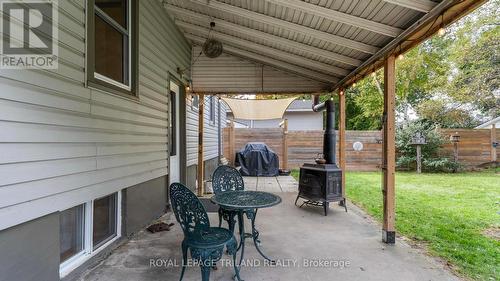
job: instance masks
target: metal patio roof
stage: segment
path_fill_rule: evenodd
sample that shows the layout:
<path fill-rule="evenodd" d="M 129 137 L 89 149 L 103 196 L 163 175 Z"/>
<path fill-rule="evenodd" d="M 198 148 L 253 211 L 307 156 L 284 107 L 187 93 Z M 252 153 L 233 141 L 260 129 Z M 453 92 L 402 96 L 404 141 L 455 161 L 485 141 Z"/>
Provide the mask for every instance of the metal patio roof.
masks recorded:
<path fill-rule="evenodd" d="M 164 6 L 188 39 L 195 45 L 202 45 L 209 33 L 209 24 L 212 20 L 216 25 L 211 35 L 223 43 L 225 52 L 252 61 L 306 77 L 328 85 L 329 90 L 347 86 L 379 67 L 386 56 L 404 52 L 435 33 L 439 28 L 449 24 L 485 1 L 457 0 L 432 1 L 428 0 L 246 0 L 163 0 Z"/>

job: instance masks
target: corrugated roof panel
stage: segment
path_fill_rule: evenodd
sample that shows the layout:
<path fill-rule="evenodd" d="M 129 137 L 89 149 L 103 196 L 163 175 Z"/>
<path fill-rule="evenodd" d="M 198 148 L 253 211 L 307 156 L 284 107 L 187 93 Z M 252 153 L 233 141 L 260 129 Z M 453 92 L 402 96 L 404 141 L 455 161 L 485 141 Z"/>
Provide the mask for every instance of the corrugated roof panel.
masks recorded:
<path fill-rule="evenodd" d="M 371 46 L 381 48 L 393 40 L 393 36 L 388 36 L 384 29 L 394 31 L 406 29 L 422 17 L 425 13 L 398 5 L 381 0 L 303 0 L 304 8 L 300 7 L 300 2 L 291 2 L 291 6 L 279 4 L 279 0 L 212 0 L 208 2 L 188 0 L 165 0 L 170 4 L 184 9 L 188 12 L 193 11 L 217 19 L 241 26 L 247 29 L 216 28 L 230 42 L 238 49 L 256 53 L 260 50 L 264 51 L 261 46 L 265 47 L 267 56 L 271 56 L 276 49 L 283 58 L 293 54 L 293 63 L 299 63 L 298 57 L 303 59 L 303 69 L 316 67 L 310 63 L 315 62 L 323 66 L 327 65 L 353 71 L 355 65 L 345 63 L 341 58 L 350 58 L 365 61 L 376 51 L 355 47 L 344 41 L 334 41 L 329 37 L 330 33 L 333 38 L 341 37 L 362 44 L 361 46 Z M 378 32 L 369 31 L 366 25 L 362 28 L 353 23 L 348 24 L 314 12 L 315 6 L 343 13 L 376 23 L 379 28 Z M 208 27 L 202 24 L 206 24 L 185 14 L 174 17 L 188 24 L 187 33 L 194 33 L 198 36 L 206 37 L 204 33 Z M 274 40 L 268 36 L 260 37 L 250 30 L 262 32 L 303 44 L 293 46 L 282 40 Z M 325 51 L 340 55 L 336 60 L 326 56 Z M 285 28 L 278 24 L 288 24 L 295 24 L 293 28 Z M 194 30 L 192 24 L 199 25 L 203 32 Z M 236 41 L 242 39 L 243 44 Z M 228 13 L 223 9 L 232 10 Z M 314 47 L 307 51 L 308 46 Z M 268 18 L 259 20 L 263 16 Z M 283 63 L 290 63 L 284 59 Z M 330 70 L 322 67 L 318 69 Z"/>
<path fill-rule="evenodd" d="M 223 55 L 215 59 L 211 59 L 201 55 L 193 66 L 193 80 L 196 81 L 193 85 L 195 91 L 212 92 L 235 92 L 252 93 L 264 91 L 265 92 L 287 92 L 300 91 L 309 92 L 320 91 L 324 89 L 326 84 L 281 71 L 224 53 Z M 194 53 L 199 53 L 201 47 L 194 47 Z M 261 74 L 264 70 L 264 76 Z"/>

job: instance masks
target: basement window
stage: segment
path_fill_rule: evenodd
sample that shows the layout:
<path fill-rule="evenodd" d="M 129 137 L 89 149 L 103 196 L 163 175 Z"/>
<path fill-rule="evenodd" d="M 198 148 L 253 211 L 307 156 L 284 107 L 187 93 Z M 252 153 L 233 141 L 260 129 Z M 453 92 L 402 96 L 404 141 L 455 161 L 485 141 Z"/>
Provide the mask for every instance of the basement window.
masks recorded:
<path fill-rule="evenodd" d="M 84 248 L 84 215 L 85 205 L 84 204 L 71 208 L 61 212 L 60 217 L 60 261 L 64 262 L 74 257 L 79 255 L 83 252 Z"/>
<path fill-rule="evenodd" d="M 98 198 L 85 203 L 60 212 L 60 277 L 62 278 L 113 242 L 117 240 L 121 235 L 121 192 L 117 192 L 104 197 Z"/>
<path fill-rule="evenodd" d="M 93 248 L 94 250 L 98 248 L 117 236 L 117 195 L 113 194 L 93 201 Z"/>
<path fill-rule="evenodd" d="M 137 68 L 135 56 L 136 47 L 133 43 L 136 36 L 133 28 L 135 23 L 134 19 L 135 5 L 133 0 L 88 0 L 88 17 L 88 57 L 87 66 L 89 79 L 88 84 L 107 91 L 130 94 L 134 94 L 134 88 L 135 82 L 134 76 Z"/>

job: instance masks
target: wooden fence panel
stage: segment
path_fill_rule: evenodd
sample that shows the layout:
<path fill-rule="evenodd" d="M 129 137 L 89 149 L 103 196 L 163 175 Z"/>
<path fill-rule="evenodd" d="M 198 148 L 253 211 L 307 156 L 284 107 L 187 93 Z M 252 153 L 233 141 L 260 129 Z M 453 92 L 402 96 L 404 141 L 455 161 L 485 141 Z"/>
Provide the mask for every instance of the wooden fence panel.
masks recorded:
<path fill-rule="evenodd" d="M 458 144 L 458 158 L 459 162 L 468 167 L 474 167 L 491 161 L 491 133 L 490 129 L 442 129 L 441 132 L 447 141 L 439 152 L 441 156 L 453 159 L 453 154 L 454 148 L 453 143 L 448 141 L 450 136 L 456 134 L 460 135 L 460 140 Z M 499 148 L 497 146 L 497 154 Z"/>
<path fill-rule="evenodd" d="M 458 133 L 461 137 L 458 148 L 459 150 L 459 161 L 468 168 L 474 167 L 491 161 L 491 133 L 489 129 L 444 129 L 440 131 L 447 140 L 439 152 L 440 156 L 453 158 L 453 144 L 448 141 L 450 134 Z M 346 150 L 347 170 L 358 171 L 373 171 L 380 170 L 382 159 L 382 136 L 381 131 L 346 131 Z M 300 167 L 304 163 L 309 162 L 313 162 L 318 153 L 322 153 L 323 135 L 323 131 L 314 130 L 316 131 L 289 131 L 287 139 L 288 149 L 288 167 L 291 169 Z M 283 133 L 281 128 L 260 128 L 256 129 L 236 128 L 235 131 L 235 146 L 234 151 L 236 152 L 243 148 L 246 143 L 251 142 L 264 142 L 273 150 L 277 153 L 280 159 L 280 168 L 282 165 L 282 158 Z M 229 158 L 228 137 L 228 132 L 229 128 L 225 128 L 223 133 L 224 139 L 224 156 L 229 159 L 234 159 L 234 155 Z M 355 151 L 352 144 L 357 141 L 361 142 L 364 145 L 362 151 Z M 500 154 L 500 147 L 497 147 L 497 153 Z M 337 157 L 338 155 L 338 139 L 337 137 Z M 498 128 L 497 136 L 500 132 Z"/>

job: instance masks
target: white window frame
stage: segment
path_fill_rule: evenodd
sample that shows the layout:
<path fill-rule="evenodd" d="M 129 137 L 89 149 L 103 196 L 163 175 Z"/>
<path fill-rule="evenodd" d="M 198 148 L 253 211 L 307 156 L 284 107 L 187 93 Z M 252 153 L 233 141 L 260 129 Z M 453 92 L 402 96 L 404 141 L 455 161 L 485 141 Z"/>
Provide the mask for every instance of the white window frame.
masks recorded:
<path fill-rule="evenodd" d="M 108 241 L 94 250 L 92 238 L 93 236 L 93 202 L 101 197 L 95 199 L 84 203 L 84 246 L 82 251 L 60 264 L 59 272 L 60 274 L 60 278 L 62 278 L 91 258 L 96 255 L 111 244 L 117 240 L 122 236 L 121 227 L 122 229 L 122 210 L 121 206 L 122 200 L 122 190 L 117 192 L 103 196 L 104 197 L 116 194 L 116 235 Z"/>
<path fill-rule="evenodd" d="M 132 29 L 131 20 L 132 22 L 131 4 L 131 0 L 127 0 L 127 28 L 128 34 L 127 32 L 128 42 L 128 61 L 127 65 L 128 69 L 128 84 L 126 84 L 119 82 L 99 73 L 94 70 L 93 76 L 94 78 L 118 87 L 123 89 L 127 91 L 131 91 L 132 71 Z M 96 15 L 95 9 L 99 10 L 101 14 L 105 15 L 105 12 L 101 10 L 96 6 L 94 1 L 93 6 L 94 4 L 94 18 Z M 110 18 L 106 19 L 113 22 L 115 21 Z M 111 26 L 112 28 L 116 28 L 112 25 Z M 116 25 L 120 26 L 117 22 Z M 94 52 L 95 54 L 95 49 Z M 95 66 L 95 61 L 94 64 Z"/>

